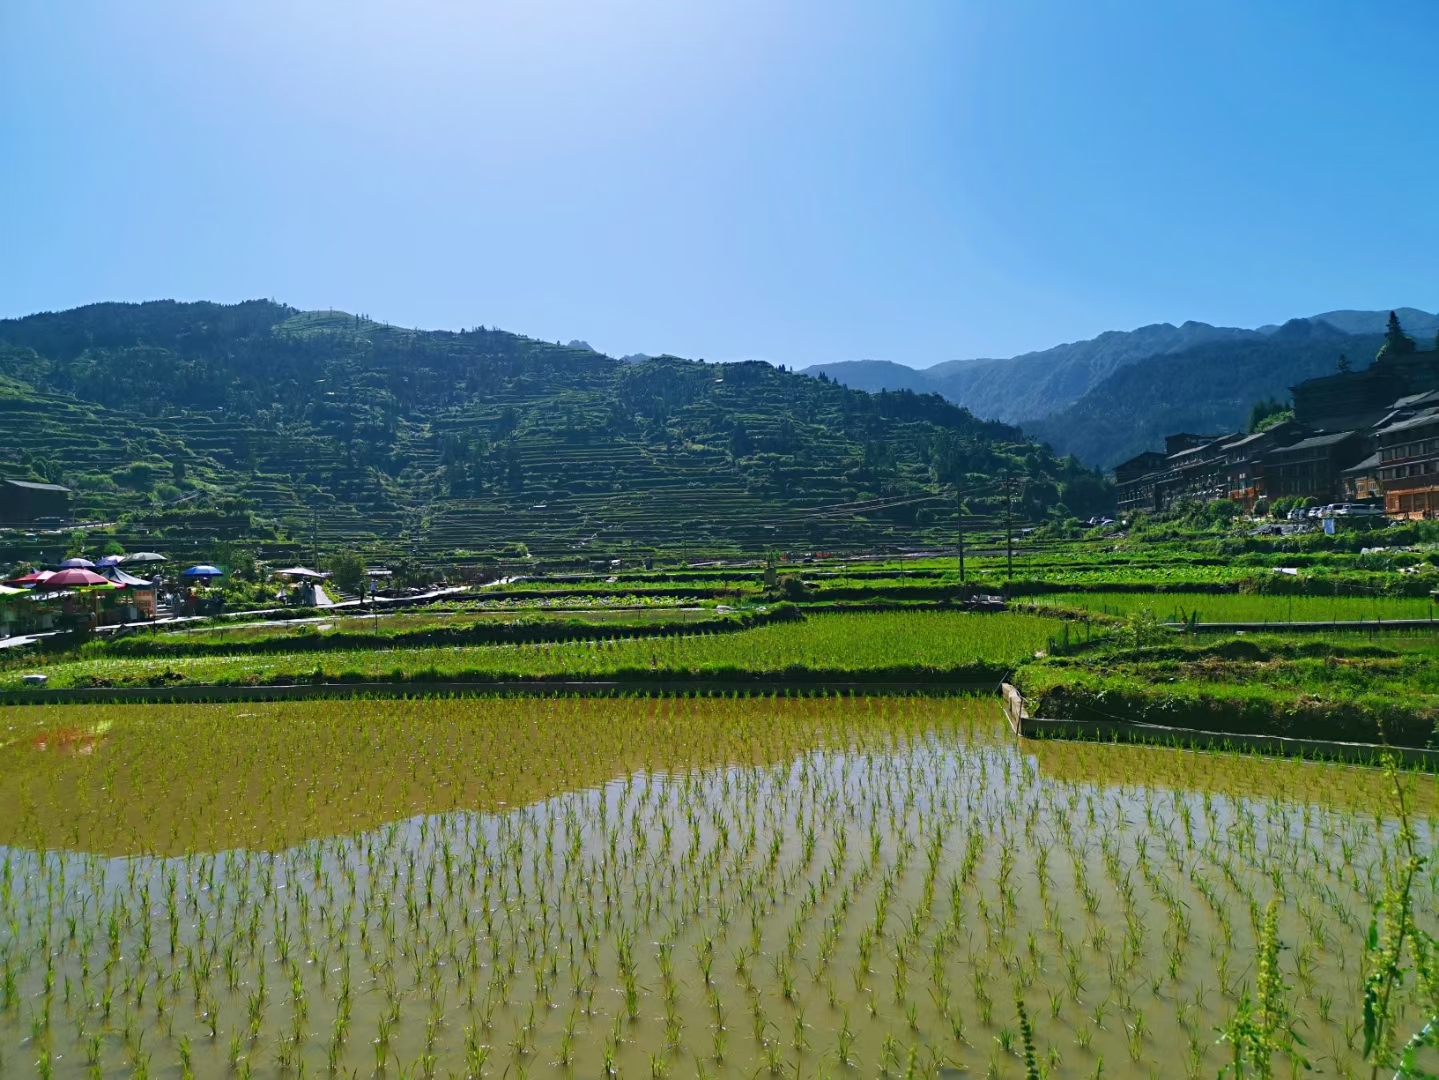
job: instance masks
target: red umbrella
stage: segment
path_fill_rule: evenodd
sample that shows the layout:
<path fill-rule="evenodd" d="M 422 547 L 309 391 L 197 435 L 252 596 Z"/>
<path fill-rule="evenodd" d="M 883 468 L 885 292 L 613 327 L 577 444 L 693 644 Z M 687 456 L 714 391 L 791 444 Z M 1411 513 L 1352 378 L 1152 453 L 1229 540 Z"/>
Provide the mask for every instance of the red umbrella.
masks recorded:
<path fill-rule="evenodd" d="M 14 586 L 29 586 L 42 583 L 55 574 L 51 571 L 33 571 L 16 578 L 8 580 L 6 584 Z"/>
<path fill-rule="evenodd" d="M 43 581 L 47 588 L 57 588 L 84 586 L 104 585 L 108 586 L 113 584 L 106 578 L 89 570 L 81 568 L 64 569 Z"/>

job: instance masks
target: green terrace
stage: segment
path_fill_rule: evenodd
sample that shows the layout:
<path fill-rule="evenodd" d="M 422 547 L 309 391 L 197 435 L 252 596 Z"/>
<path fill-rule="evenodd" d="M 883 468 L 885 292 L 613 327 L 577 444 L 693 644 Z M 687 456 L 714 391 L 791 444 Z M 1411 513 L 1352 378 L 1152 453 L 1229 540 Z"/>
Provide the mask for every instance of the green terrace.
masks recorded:
<path fill-rule="evenodd" d="M 1009 669 L 1051 640 L 1061 627 L 1057 620 L 1021 615 L 979 615 L 955 612 L 898 612 L 815 616 L 767 622 L 747 629 L 739 622 L 697 633 L 680 625 L 662 636 L 591 633 L 583 640 L 522 644 L 456 645 L 385 648 L 383 641 L 356 640 L 343 649 L 253 650 L 221 640 L 214 654 L 143 656 L 31 656 L 24 667 L 0 668 L 0 689 L 19 689 L 23 671 L 43 671 L 53 687 L 164 686 L 183 684 L 265 684 L 301 682 L 568 679 L 738 678 L 760 676 L 801 685 L 816 679 L 894 680 L 919 679 L 997 684 Z"/>
<path fill-rule="evenodd" d="M 1053 654 L 1024 663 L 1013 678 L 1034 717 L 1078 721 L 1120 721 L 1214 732 L 1414 747 L 1439 747 L 1439 639 L 1432 635 L 1371 637 L 1355 633 L 1299 637 L 1261 634 L 1222 638 L 1194 638 L 1139 625 L 1117 627 L 1088 641 L 1067 632 L 1049 643 Z"/>

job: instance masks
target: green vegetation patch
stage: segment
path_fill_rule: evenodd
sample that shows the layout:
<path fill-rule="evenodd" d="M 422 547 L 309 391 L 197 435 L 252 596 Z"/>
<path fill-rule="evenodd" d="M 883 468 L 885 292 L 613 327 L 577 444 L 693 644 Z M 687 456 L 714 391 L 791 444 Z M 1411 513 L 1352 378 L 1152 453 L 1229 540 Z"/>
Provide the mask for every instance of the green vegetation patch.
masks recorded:
<path fill-rule="evenodd" d="M 1180 623 L 1196 617 L 1198 622 L 1292 622 L 1372 621 L 1402 619 L 1434 619 L 1439 612 L 1430 597 L 1402 597 L 1383 595 L 1287 595 L 1229 592 L 1191 593 L 1094 591 L 1086 592 L 1059 592 L 1025 598 L 1023 603 L 1041 611 L 1048 607 L 1060 607 L 1124 617 L 1147 611 L 1161 621 Z"/>
<path fill-rule="evenodd" d="M 1196 644 L 1187 639 L 1130 649 L 1108 645 L 1077 656 L 1055 657 L 1025 665 L 1016 678 L 1034 716 L 1081 721 L 1116 720 L 1222 732 L 1421 747 L 1435 745 L 1439 706 L 1439 642 L 1428 638 L 1394 640 L 1345 637 L 1309 641 L 1260 636 Z"/>
<path fill-rule="evenodd" d="M 887 678 L 995 681 L 1043 646 L 1062 626 L 1058 620 L 1024 615 L 905 611 L 845 615 L 829 614 L 768 624 L 744 631 L 535 644 L 377 649 L 202 656 L 63 658 L 27 670 L 44 670 L 53 686 L 146 686 L 184 684 L 264 684 L 312 681 L 573 679 L 578 678 L 631 679 L 766 676 L 799 680 Z M 0 688 L 19 689 L 21 668 L 0 675 Z"/>
<path fill-rule="evenodd" d="M 661 636 L 678 632 L 707 634 L 736 632 L 772 623 L 804 619 L 802 612 L 790 603 L 724 615 L 705 608 L 692 618 L 664 609 L 646 612 L 554 617 L 541 614 L 501 618 L 470 614 L 444 618 L 410 617 L 396 624 L 360 616 L 321 623 L 308 622 L 299 626 L 239 627 L 233 634 L 217 629 L 194 637 L 179 632 L 160 636 L 139 633 L 115 640 L 91 642 L 82 649 L 84 655 L 119 657 L 170 657 L 410 648 L 577 641 L 603 641 Z"/>

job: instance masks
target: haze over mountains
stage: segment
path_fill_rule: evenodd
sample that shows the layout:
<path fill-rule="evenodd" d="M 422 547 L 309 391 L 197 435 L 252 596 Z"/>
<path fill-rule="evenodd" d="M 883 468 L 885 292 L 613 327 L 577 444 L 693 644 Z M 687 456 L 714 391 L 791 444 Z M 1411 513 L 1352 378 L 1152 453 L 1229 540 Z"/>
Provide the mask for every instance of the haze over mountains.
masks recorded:
<path fill-rule="evenodd" d="M 862 360 L 810 366 L 801 372 L 872 392 L 901 389 L 938 394 L 980 416 L 1021 424 L 1063 454 L 1073 453 L 1087 463 L 1107 467 L 1159 442 L 1166 432 L 1181 430 L 1230 430 L 1242 428 L 1253 401 L 1268 397 L 1286 398 L 1293 383 L 1334 370 L 1341 353 L 1358 369 L 1368 365 L 1378 347 L 1389 311 L 1340 310 L 1252 329 L 1213 326 L 1202 322 L 1160 323 L 1004 359 L 955 360 L 921 370 L 888 361 Z M 1439 330 L 1439 316 L 1413 308 L 1398 308 L 1404 328 L 1423 343 Z"/>

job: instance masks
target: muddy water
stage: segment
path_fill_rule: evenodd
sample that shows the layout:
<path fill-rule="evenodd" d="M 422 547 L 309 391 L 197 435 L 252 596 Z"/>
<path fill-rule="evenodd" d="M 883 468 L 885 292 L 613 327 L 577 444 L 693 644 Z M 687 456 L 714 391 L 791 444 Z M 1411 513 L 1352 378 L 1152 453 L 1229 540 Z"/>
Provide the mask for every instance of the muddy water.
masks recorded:
<path fill-rule="evenodd" d="M 1385 778 L 1371 771 L 1135 748 L 1014 744 L 988 699 L 305 702 L 278 706 L 16 709 L 0 715 L 0 1072 L 3 1076 L 537 1076 L 1024 1075 L 1021 1002 L 1040 1071 L 1049 1076 L 1213 1076 L 1228 1055 L 1215 1036 L 1254 977 L 1256 929 L 1275 900 L 1287 1002 L 1316 1074 L 1359 1074 L 1362 941 L 1393 845 L 1394 809 Z M 1411 782 L 1415 826 L 1427 850 L 1439 801 L 1432 778 Z M 1416 909 L 1434 931 L 1434 877 L 1421 881 Z M 1400 1024 L 1407 1035 L 1420 1016 L 1406 996 Z"/>

